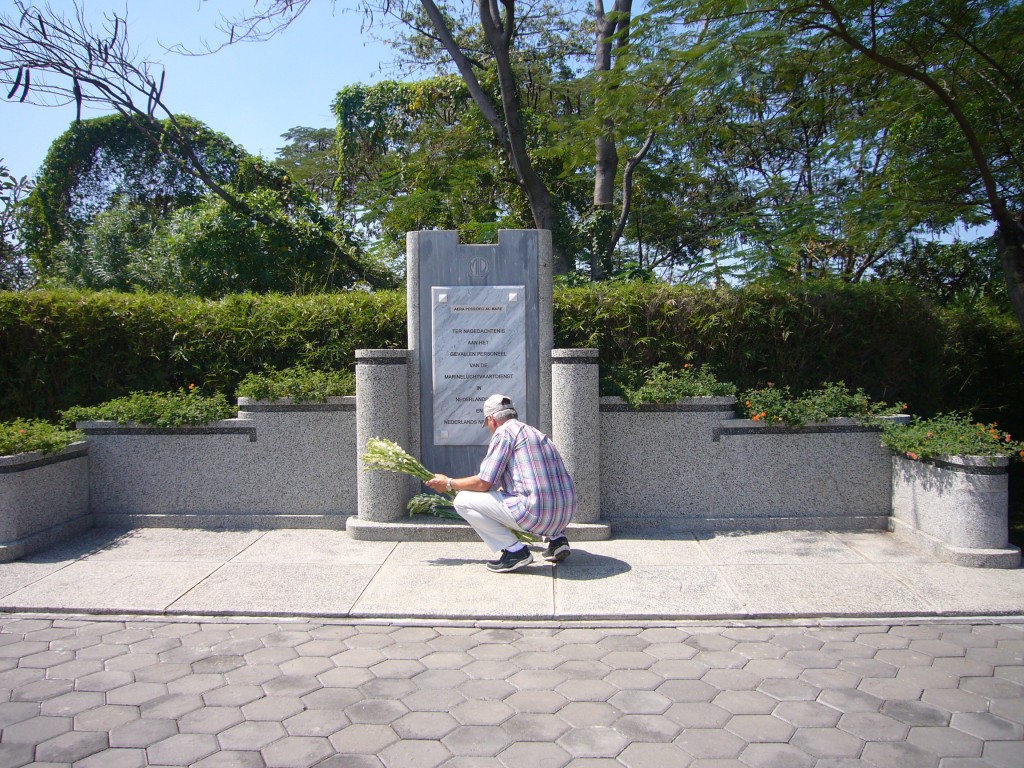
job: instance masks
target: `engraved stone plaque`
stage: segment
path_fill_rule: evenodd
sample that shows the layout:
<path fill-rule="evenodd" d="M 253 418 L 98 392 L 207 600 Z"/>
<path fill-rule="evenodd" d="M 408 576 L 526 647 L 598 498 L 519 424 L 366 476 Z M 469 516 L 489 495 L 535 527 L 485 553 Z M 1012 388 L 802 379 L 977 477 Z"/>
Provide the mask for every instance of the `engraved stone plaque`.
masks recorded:
<path fill-rule="evenodd" d="M 517 405 L 526 401 L 526 338 L 525 285 L 513 286 L 433 286 L 431 290 L 432 310 L 433 441 L 435 445 L 487 445 L 491 436 L 483 424 L 483 403 L 490 394 L 499 393 L 508 395 Z"/>

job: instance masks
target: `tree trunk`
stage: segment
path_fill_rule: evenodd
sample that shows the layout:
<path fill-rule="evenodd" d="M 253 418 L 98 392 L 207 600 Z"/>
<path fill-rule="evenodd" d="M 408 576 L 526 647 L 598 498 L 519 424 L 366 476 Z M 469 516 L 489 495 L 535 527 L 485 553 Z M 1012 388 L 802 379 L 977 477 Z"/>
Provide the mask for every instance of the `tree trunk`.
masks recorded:
<path fill-rule="evenodd" d="M 607 117 L 602 124 L 602 130 L 595 138 L 595 180 L 593 196 L 593 225 L 590 266 L 592 280 L 600 280 L 606 276 L 606 268 L 610 263 L 617 239 L 614 219 L 611 214 L 614 207 L 615 185 L 619 162 L 619 158 L 615 141 L 615 122 Z M 595 20 L 595 62 L 594 69 L 598 76 L 612 69 L 613 48 L 625 46 L 631 15 L 631 0 L 615 0 L 610 13 L 606 14 L 603 0 L 595 0 L 594 6 Z"/>
<path fill-rule="evenodd" d="M 998 223 L 997 235 L 998 249 L 1012 307 L 1022 331 L 1024 331 L 1024 214 L 1019 214 L 1015 217 L 1007 217 L 1007 221 Z"/>

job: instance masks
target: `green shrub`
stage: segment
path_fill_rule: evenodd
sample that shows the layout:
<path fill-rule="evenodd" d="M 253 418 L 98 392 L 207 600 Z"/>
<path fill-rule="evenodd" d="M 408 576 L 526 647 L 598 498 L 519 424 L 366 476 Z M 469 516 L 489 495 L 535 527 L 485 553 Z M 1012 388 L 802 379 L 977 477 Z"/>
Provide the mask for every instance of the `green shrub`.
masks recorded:
<path fill-rule="evenodd" d="M 882 401 L 874 401 L 861 389 L 852 392 L 844 383 L 828 382 L 799 396 L 793 396 L 788 387 L 769 386 L 764 388 L 747 390 L 739 395 L 736 408 L 741 416 L 755 420 L 798 427 L 806 424 L 823 422 L 831 418 L 853 418 L 866 421 L 879 417 L 902 412 L 907 407 L 903 404 L 890 405 Z"/>
<path fill-rule="evenodd" d="M 907 425 L 887 424 L 883 432 L 882 443 L 891 450 L 915 460 L 929 460 L 948 455 L 1002 457 L 1018 460 L 1024 458 L 1024 442 L 1013 440 L 1011 435 L 1003 431 L 995 424 L 982 424 L 963 414 L 946 413 L 930 418 L 914 417 Z"/>
<path fill-rule="evenodd" d="M 93 405 L 137 391 L 159 392 L 176 390 L 194 383 L 206 391 L 233 393 L 246 375 L 269 366 L 280 370 L 299 364 L 322 370 L 353 369 L 356 348 L 393 348 L 406 345 L 404 292 L 354 292 L 306 296 L 238 295 L 215 301 L 158 295 L 73 291 L 31 291 L 22 293 L 0 292 L 0 405 L 0 419 L 20 417 L 55 418 L 59 411 L 77 405 Z"/>
<path fill-rule="evenodd" d="M 674 370 L 667 364 L 661 363 L 641 374 L 622 369 L 619 373 L 619 391 L 631 406 L 636 408 L 643 404 L 670 404 L 687 397 L 726 397 L 736 395 L 736 386 L 730 383 L 718 381 L 710 365 L 696 366 L 685 362 L 680 369 Z"/>
<path fill-rule="evenodd" d="M 290 398 L 296 402 L 314 401 L 323 402 L 329 397 L 355 395 L 355 375 L 350 371 L 320 371 L 311 369 L 303 365 L 298 365 L 282 370 L 268 368 L 261 372 L 248 374 L 242 381 L 236 391 L 236 397 L 244 397 L 259 400 L 271 400 L 281 398 Z"/>
<path fill-rule="evenodd" d="M 33 451 L 41 451 L 45 453 L 53 453 L 61 451 L 75 441 L 84 439 L 84 433 L 42 420 L 27 419 L 17 419 L 13 421 L 0 423 L 0 456 L 6 456 Z"/>
<path fill-rule="evenodd" d="M 156 427 L 196 426 L 223 419 L 234 418 L 237 414 L 237 408 L 229 404 L 223 394 L 205 395 L 194 387 L 174 392 L 132 392 L 128 396 L 117 398 L 95 406 L 77 406 L 64 410 L 61 415 L 65 423 L 108 420 L 123 424 L 131 423 Z"/>

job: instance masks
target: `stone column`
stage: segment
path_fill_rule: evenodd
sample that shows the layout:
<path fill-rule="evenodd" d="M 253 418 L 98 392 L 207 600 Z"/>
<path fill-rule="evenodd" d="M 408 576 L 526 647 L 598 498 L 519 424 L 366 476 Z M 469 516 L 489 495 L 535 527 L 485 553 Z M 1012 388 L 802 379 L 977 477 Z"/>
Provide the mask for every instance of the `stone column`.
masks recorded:
<path fill-rule="evenodd" d="M 553 349 L 551 353 L 552 438 L 559 450 L 573 479 L 577 495 L 577 510 L 574 523 L 597 523 L 600 517 L 600 445 L 599 370 L 597 349 Z"/>
<path fill-rule="evenodd" d="M 357 506 L 359 519 L 372 522 L 392 522 L 404 518 L 409 486 L 408 480 L 404 474 L 381 471 L 363 471 L 362 456 L 370 439 L 376 437 L 392 440 L 409 451 L 408 362 L 408 351 L 396 349 L 362 350 L 355 351 L 356 367 L 357 441 Z"/>

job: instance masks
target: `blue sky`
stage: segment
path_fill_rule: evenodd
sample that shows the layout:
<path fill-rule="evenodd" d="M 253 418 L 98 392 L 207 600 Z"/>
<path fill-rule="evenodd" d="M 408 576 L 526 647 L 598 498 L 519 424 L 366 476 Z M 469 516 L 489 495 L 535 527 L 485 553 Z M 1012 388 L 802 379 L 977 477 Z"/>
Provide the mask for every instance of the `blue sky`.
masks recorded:
<path fill-rule="evenodd" d="M 355 4 L 314 1 L 291 27 L 267 42 L 236 45 L 207 56 L 189 57 L 163 50 L 177 43 L 198 49 L 204 39 L 212 44 L 223 37 L 216 27 L 222 15 L 234 16 L 254 7 L 251 0 L 84 0 L 88 17 L 100 23 L 104 11 L 116 10 L 122 16 L 127 5 L 130 43 L 143 58 L 162 63 L 167 71 L 164 98 L 173 112 L 190 114 L 245 147 L 249 152 L 272 158 L 283 143 L 280 135 L 293 126 L 334 127 L 330 105 L 339 88 L 358 82 L 370 83 L 397 76 L 392 67 L 392 50 L 360 29 L 364 17 L 357 11 L 344 10 Z M 0 94 L 0 158 L 16 176 L 36 174 L 51 142 L 64 132 L 75 118 L 74 105 L 50 108 L 5 101 L 6 92 Z M 54 9 L 67 12 L 73 7 L 71 0 L 50 0 Z M 0 0 L 6 14 L 13 0 Z M 383 37 L 385 29 L 377 27 L 372 34 Z"/>

